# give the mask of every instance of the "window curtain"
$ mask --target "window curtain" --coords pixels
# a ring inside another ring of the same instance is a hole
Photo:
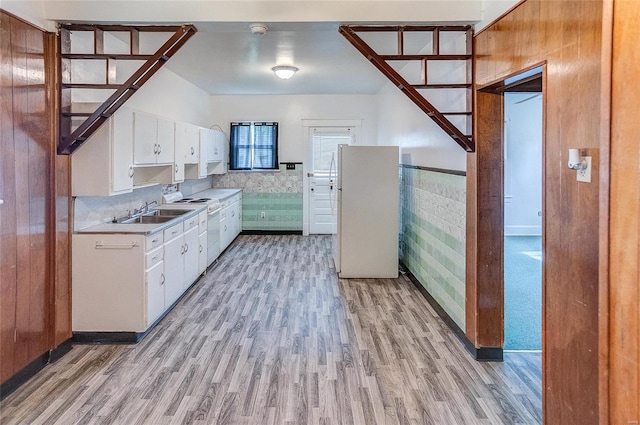
[[[231,123],[230,152],[230,169],[252,169],[252,155],[251,132],[251,123]]]
[[[278,164],[277,151],[278,128],[277,123],[254,123],[254,154],[253,169],[276,169]]]

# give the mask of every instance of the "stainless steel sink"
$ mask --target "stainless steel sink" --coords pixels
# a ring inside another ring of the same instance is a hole
[[[165,215],[167,216],[151,215],[144,215],[125,220],[120,223],[123,224],[155,224],[164,223],[172,220],[176,218],[176,216],[171,216]]]
[[[175,217],[183,215],[188,213],[192,211],[190,210],[172,209],[157,209],[143,215],[146,216],[168,216]]]

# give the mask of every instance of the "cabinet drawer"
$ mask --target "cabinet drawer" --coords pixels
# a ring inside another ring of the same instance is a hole
[[[183,223],[183,231],[186,232],[191,229],[198,226],[198,216],[195,216],[185,220]]]
[[[162,232],[159,232],[155,234],[147,237],[146,236],[145,249],[148,251],[152,250],[162,245],[163,243],[163,236],[164,236]]]
[[[147,253],[145,257],[145,261],[146,269],[149,269],[160,262],[163,261],[163,251],[162,247],[159,248],[154,250]]]
[[[183,233],[183,223],[179,223],[165,230],[164,231],[164,241],[169,241],[179,236]]]
[[[198,220],[200,228],[200,232],[205,231],[207,226],[208,214],[206,210],[201,212],[200,212],[198,216]]]

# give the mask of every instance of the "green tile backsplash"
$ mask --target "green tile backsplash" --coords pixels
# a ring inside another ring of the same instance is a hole
[[[296,164],[294,170],[287,170],[285,164],[281,164],[278,172],[232,172],[222,175],[213,177],[213,188],[239,188],[243,189],[242,222],[243,230],[292,231],[302,231],[303,225],[302,164]]]
[[[465,251],[466,177],[457,175],[409,167],[400,166],[401,194],[401,233],[400,258],[405,265],[461,329],[465,330]]]

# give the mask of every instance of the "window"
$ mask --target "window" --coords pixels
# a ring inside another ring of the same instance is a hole
[[[236,122],[231,123],[230,140],[230,170],[278,169],[278,164],[277,152],[278,144],[278,123],[272,122]]]

